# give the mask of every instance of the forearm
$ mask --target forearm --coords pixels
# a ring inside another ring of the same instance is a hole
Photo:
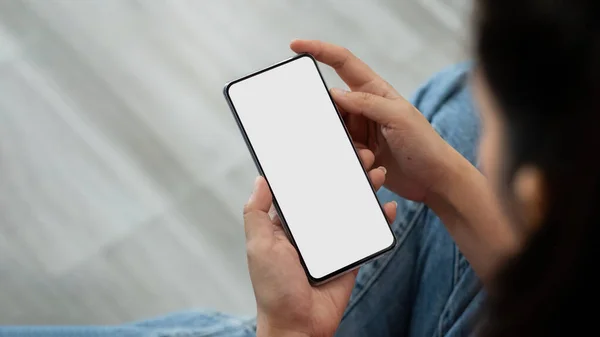
[[[506,215],[503,211],[485,176],[455,150],[450,147],[445,165],[447,174],[435,187],[428,196],[425,202],[440,218],[464,255],[478,276],[485,282],[491,278],[499,266],[518,247],[519,243]]]

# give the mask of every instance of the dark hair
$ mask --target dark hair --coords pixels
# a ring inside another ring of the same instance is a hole
[[[570,336],[596,333],[597,306],[600,299],[600,277],[596,268],[600,263],[600,152],[600,0],[478,0],[476,4],[476,43],[477,64],[502,111],[501,115],[507,130],[506,186],[510,186],[513,177],[520,167],[531,165],[542,171],[545,184],[545,216],[540,228],[527,242],[520,254],[508,261],[488,290],[488,306],[479,335],[488,337],[503,336]]]

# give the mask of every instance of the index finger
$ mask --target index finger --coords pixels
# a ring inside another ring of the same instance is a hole
[[[378,75],[366,64],[347,49],[336,45],[316,40],[295,40],[291,42],[290,47],[295,53],[308,53],[314,56],[317,60],[330,66],[335,70],[342,79],[352,90],[367,92],[389,98],[400,96],[395,89]]]

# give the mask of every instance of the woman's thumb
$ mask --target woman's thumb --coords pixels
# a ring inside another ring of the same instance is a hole
[[[258,238],[268,237],[272,232],[272,224],[268,212],[272,202],[272,197],[268,186],[264,178],[259,176],[255,182],[254,190],[248,202],[244,207],[244,220],[246,236],[248,241]]]

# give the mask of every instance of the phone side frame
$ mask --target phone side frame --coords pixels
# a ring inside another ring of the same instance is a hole
[[[310,283],[315,286],[325,283],[348,273],[364,264],[380,257],[384,254],[392,250],[397,244],[397,238],[390,224],[387,220],[383,207],[379,202],[376,191],[373,186],[355,148],[348,130],[339,111],[335,102],[331,96],[324,78],[316,60],[313,56],[307,53],[301,53],[287,59],[255,72],[249,74],[227,83],[223,89],[223,94],[226,100],[253,160],[254,163],[259,173],[266,181],[273,198],[273,205],[277,212],[282,224],[282,226],[288,238],[296,250],[298,254],[301,264]],[[264,172],[257,155],[250,141],[229,94],[229,90],[232,85],[291,62],[304,57],[309,57],[314,64],[325,89],[343,127],[350,145],[354,152],[367,181],[386,221],[393,239],[392,243],[387,247],[364,258],[321,277],[316,278],[311,275],[306,265],[302,255],[288,226],[283,213],[280,208],[267,177]]]

